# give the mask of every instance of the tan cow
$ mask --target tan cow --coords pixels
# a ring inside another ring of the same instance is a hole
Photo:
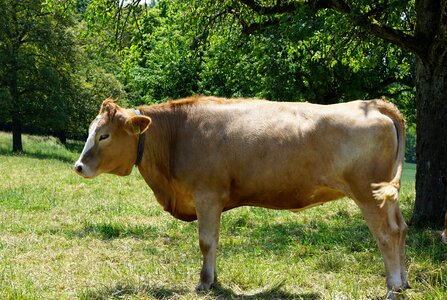
[[[187,221],[198,219],[200,249],[203,255],[203,264],[197,290],[208,290],[213,283],[216,270],[216,251],[218,243],[221,212],[244,205],[295,211],[347,196],[356,202],[377,242],[385,263],[388,295],[409,287],[406,274],[404,246],[407,228],[399,208],[398,198],[405,146],[405,126],[401,114],[392,104],[381,100],[360,101],[324,106],[305,103],[284,103],[244,99],[231,100],[209,97],[194,97],[157,105],[139,107],[139,110],[121,108],[110,99],[103,101],[99,114],[90,126],[88,139],[75,168],[77,174],[91,178],[103,173],[129,175],[135,163],[160,204],[176,218]]]

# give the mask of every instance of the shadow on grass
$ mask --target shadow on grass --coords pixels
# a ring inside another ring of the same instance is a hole
[[[176,295],[184,295],[190,291],[183,289],[174,289],[162,287],[153,287],[145,284],[140,286],[134,285],[136,286],[125,284],[126,285],[117,284],[117,285],[109,287],[94,289],[83,291],[78,295],[78,299],[82,300],[111,299],[118,299],[127,298],[128,296],[137,295],[142,296],[144,295],[149,296],[155,299],[165,299],[174,297]]]
[[[74,141],[68,141],[65,145],[64,144],[65,148],[71,152],[78,153],[80,154],[82,151],[85,143],[84,142]]]
[[[193,294],[192,296],[196,293],[186,289],[182,289],[151,286],[147,284],[137,286],[139,285],[118,284],[114,286],[95,289],[86,290],[79,293],[78,299],[85,300],[89,299],[89,300],[117,298],[117,299],[126,298],[130,296],[148,296],[155,299],[165,299],[174,298],[188,294]],[[235,293],[233,290],[223,287],[217,282],[209,292],[196,294],[198,296],[212,297],[218,299],[245,299],[249,300],[253,299],[291,299],[314,300],[321,299],[320,295],[316,293],[311,293],[293,294],[282,290],[282,284],[267,289],[260,292],[248,295],[240,294]]]
[[[241,294],[237,294],[229,288],[222,287],[219,283],[215,283],[213,287],[209,294],[215,296],[216,298],[231,299],[245,299],[249,300],[253,299],[291,299],[312,300],[321,299],[321,295],[317,293],[302,293],[300,294],[290,293],[282,290],[283,283],[259,292],[247,295]]]
[[[309,224],[305,224],[297,222],[274,224],[268,223],[253,227],[247,228],[235,234],[230,231],[223,235],[220,248],[224,254],[230,256],[246,248],[255,248],[260,250],[277,254],[288,253],[292,250],[296,250],[297,245],[302,246],[303,256],[310,255],[314,255],[315,251],[324,250],[334,250],[342,248],[351,253],[367,251],[377,248],[375,242],[364,221],[358,218],[352,218],[341,222],[344,224],[330,225],[330,221],[313,221]],[[237,239],[243,237],[243,242],[235,245],[231,242],[235,235]]]
[[[221,233],[221,241],[219,245],[219,256],[229,259],[247,249],[255,248],[263,252],[278,255],[289,252],[300,247],[300,256],[314,256],[319,250],[339,251],[343,249],[346,253],[375,252],[379,253],[376,243],[366,224],[361,217],[353,217],[342,221],[335,225],[330,225],[331,221],[324,220],[320,221],[314,221],[309,224],[294,222],[277,224],[273,223],[262,224],[258,226],[241,228],[237,233],[227,230]],[[176,243],[181,244],[185,237],[186,232],[160,232],[159,227],[145,224],[135,225],[118,222],[109,222],[105,223],[86,223],[83,228],[76,232],[69,231],[65,233],[71,237],[83,237],[89,235],[95,236],[103,240],[107,240],[131,237],[139,239],[149,239],[154,240],[163,237]],[[440,238],[431,230],[410,227],[406,240],[408,256],[414,255],[436,263],[440,263],[445,260],[445,246],[440,242]],[[237,243],[231,242],[235,237],[243,242]],[[178,238],[173,239],[169,237],[178,234]],[[193,236],[198,241],[198,235]]]
[[[30,152],[12,153],[11,151],[3,149],[0,149],[0,155],[5,156],[25,157],[30,158],[34,158],[44,160],[49,159],[53,159],[68,163],[73,162],[73,158],[63,155],[57,154],[53,154],[38,152]]]
[[[83,226],[83,228],[75,230],[70,229],[64,230],[65,235],[69,238],[83,238],[86,236],[91,235],[103,240],[109,240],[130,237],[141,239],[155,239],[159,237],[159,231],[157,227],[141,224],[143,225],[129,225],[125,223],[115,223],[111,222],[109,223],[88,223]]]
[[[18,154],[17,153],[13,153],[9,150],[0,148],[0,155],[5,156],[11,156],[22,157],[33,158],[43,160],[51,159],[56,160],[58,160],[65,163],[74,163],[75,159],[74,158],[75,155],[70,154],[54,153],[35,151],[25,151]]]
[[[256,226],[244,225],[238,228],[238,223],[244,223],[237,219],[226,225],[226,231],[221,236],[220,248],[219,253],[226,258],[251,248],[280,255],[295,250],[301,245],[300,256],[315,255],[320,250],[344,251],[348,253],[377,252],[380,256],[378,247],[373,236],[360,213],[351,216],[346,216],[342,213],[338,213],[329,219],[315,219],[306,224],[298,220],[285,223],[264,222]],[[441,243],[439,234],[429,228],[422,229],[410,226],[406,239],[407,251],[407,256],[415,255],[419,258],[439,264],[445,260],[446,247]],[[235,237],[243,242],[233,243]]]
[[[254,244],[262,252],[267,253],[272,251],[279,255],[298,244],[311,245],[315,250],[321,249],[330,250],[332,254],[341,251],[348,253],[363,251],[367,253],[374,251],[378,253],[377,247],[363,220],[359,217],[352,217],[335,226],[326,220],[316,221],[309,224],[294,222],[279,224],[267,224],[249,228],[244,228],[240,233],[243,238],[243,244],[232,245],[228,243],[220,247],[219,252],[220,259],[225,256],[228,261],[234,255],[241,252],[241,248],[250,249]],[[123,285],[118,285],[82,291],[78,299],[107,299],[141,297],[147,297],[156,299],[179,298],[189,298],[195,295],[188,289],[161,287],[148,284],[136,285],[131,284]],[[217,283],[212,290],[205,294],[205,299],[213,298],[222,299],[322,299],[321,295],[313,292],[293,293],[284,290],[281,284],[248,294],[238,292]],[[435,264],[445,260],[445,249],[429,230],[417,230],[411,227],[407,241],[407,256],[430,261]],[[157,227],[147,226],[131,226],[100,223],[96,224],[86,224],[82,231],[86,234],[92,234],[104,239],[113,239],[128,236],[145,239],[155,239],[160,238]],[[343,260],[334,262],[341,265],[329,269],[343,269]],[[437,282],[444,277],[436,273],[433,280]],[[426,281],[425,271],[416,277]],[[183,243],[186,241],[182,238],[175,243]],[[224,235],[232,235],[229,230]],[[155,256],[158,250],[153,250]],[[330,255],[329,259],[335,257]],[[341,250],[340,246],[344,246]]]

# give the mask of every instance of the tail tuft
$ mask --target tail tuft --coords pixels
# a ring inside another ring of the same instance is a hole
[[[380,183],[372,183],[371,186],[373,190],[372,192],[373,196],[376,200],[381,202],[380,207],[380,208],[384,208],[383,207],[387,201],[397,201],[398,199],[399,187],[400,187],[399,183],[391,182],[382,182]]]

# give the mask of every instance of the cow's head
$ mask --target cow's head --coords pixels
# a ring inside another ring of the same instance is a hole
[[[102,173],[109,173],[123,176],[130,174],[136,159],[138,144],[138,135],[146,131],[151,123],[151,119],[146,116],[137,115],[135,111],[131,109],[124,109],[120,107],[111,99],[106,99],[102,104],[98,115],[90,125],[88,137],[83,150],[78,160],[75,164],[74,169],[80,175],[87,178],[92,178]]]

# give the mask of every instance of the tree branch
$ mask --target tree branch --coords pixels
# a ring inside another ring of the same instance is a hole
[[[403,89],[398,90],[395,92],[384,92],[382,93],[378,92],[371,94],[370,95],[374,98],[382,97],[389,98],[393,98],[400,95],[405,92],[413,92],[414,89],[412,88],[405,88]]]
[[[308,1],[304,3],[311,6],[315,11],[323,9],[332,9],[342,13],[351,13],[351,8],[345,1],[341,0],[316,0],[312,1]]]
[[[362,14],[356,14],[344,0],[310,0],[299,2],[286,2],[282,0],[278,0],[275,5],[269,6],[264,6],[255,0],[238,0],[249,8],[260,15],[269,16],[283,14],[292,14],[298,11],[300,7],[306,6],[316,12],[323,9],[331,9],[340,13],[344,14],[357,26],[364,29],[368,33],[377,37],[385,41],[396,45],[408,51],[415,53],[419,55],[425,53],[426,49],[423,43],[419,42],[415,36],[407,34],[403,31],[382,24],[372,17],[384,12],[388,8],[388,4],[379,5],[368,13]],[[278,24],[279,21],[271,20],[244,26],[244,32],[251,33]]]
[[[415,36],[407,34],[403,31],[386,26],[381,24],[375,20],[371,20],[368,18],[361,15],[355,15],[351,16],[348,16],[353,22],[356,25],[364,29],[368,33],[377,37],[385,41],[396,45],[408,51],[413,53],[420,54],[425,52],[425,47],[423,43],[418,42],[418,40]]]
[[[238,0],[247,6],[252,10],[256,12],[261,15],[270,15],[296,12],[300,5],[306,5],[316,11],[322,9],[332,9],[336,10],[340,12],[347,13],[351,12],[351,9],[347,3],[342,0],[310,0],[298,2],[289,2],[285,3],[281,0],[278,1],[276,5],[270,6],[266,6],[260,5],[257,1],[253,0]]]
[[[252,10],[256,12],[261,15],[270,15],[286,13],[291,13],[297,10],[297,6],[294,2],[285,3],[281,0],[278,1],[276,5],[272,6],[264,6],[253,0],[239,0],[239,1],[247,6]]]
[[[414,82],[411,82],[411,79],[399,78],[392,76],[389,77],[384,79],[372,87],[368,87],[364,86],[363,90],[373,97],[385,96],[388,97],[393,97],[407,91],[413,91],[414,87]],[[389,91],[385,92],[380,90],[382,90],[392,85],[393,84],[400,84],[406,86],[399,89],[394,92]]]
[[[253,23],[248,25],[245,23],[246,24],[242,24],[242,33],[247,34],[251,34],[262,30],[270,27],[275,26],[279,24],[279,20],[277,19],[271,19],[263,22],[257,23]]]

